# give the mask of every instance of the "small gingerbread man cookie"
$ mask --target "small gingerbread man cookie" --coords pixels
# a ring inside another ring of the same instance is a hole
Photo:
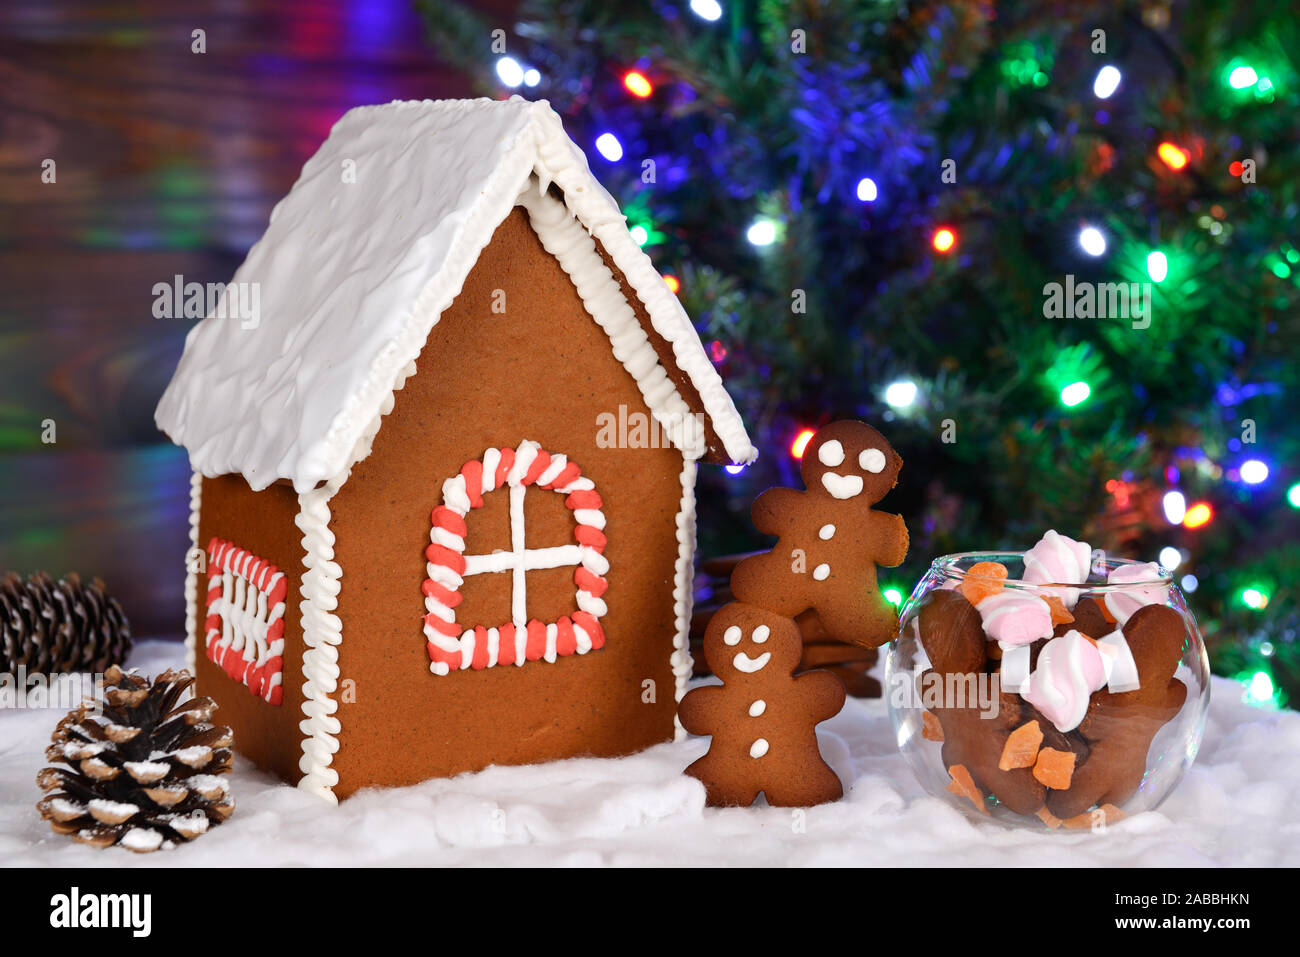
[[[724,606],[711,619],[702,644],[710,670],[724,683],[692,689],[679,704],[679,720],[689,733],[713,736],[708,752],[684,772],[704,782],[709,806],[749,806],[762,791],[770,805],[788,807],[809,806],[839,799],[844,794],[840,780],[819,754],[815,725],[837,714],[846,700],[842,682],[829,672],[811,671],[794,678],[804,646],[795,621],[738,601]]]
[[[807,491],[779,488],[766,490],[754,503],[751,516],[758,531],[780,537],[773,549],[742,561],[732,573],[731,584],[737,599],[791,618],[814,608],[828,634],[840,641],[874,649],[891,640],[897,631],[897,612],[877,588],[876,565],[897,566],[906,556],[909,535],[901,517],[871,508],[896,484],[903,460],[877,430],[857,420],[841,420],[825,426],[811,439],[802,458],[801,473]]]

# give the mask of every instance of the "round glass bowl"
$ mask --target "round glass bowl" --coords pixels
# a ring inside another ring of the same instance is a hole
[[[1156,565],[1094,555],[1087,582],[1080,584],[1026,583],[1022,553],[963,553],[937,558],[901,610],[900,633],[887,654],[885,694],[900,750],[926,790],[976,818],[1044,830],[1100,829],[1123,817],[1156,807],[1168,796],[1197,755],[1209,700],[1209,668],[1201,630],[1169,573]],[[1006,579],[990,563],[1005,567]]]

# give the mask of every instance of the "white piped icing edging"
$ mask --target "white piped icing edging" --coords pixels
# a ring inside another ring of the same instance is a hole
[[[186,612],[186,635],[185,640],[186,666],[192,676],[196,673],[197,630],[202,626],[198,616],[198,584],[199,580],[198,551],[199,522],[201,503],[201,495],[203,475],[195,470],[191,477],[189,526],[190,548],[186,556],[186,573],[185,590]]]
[[[675,631],[673,652],[670,660],[675,680],[674,697],[678,704],[686,694],[694,663],[689,648],[689,630],[693,606],[694,555],[696,544],[695,485],[698,465],[694,459],[685,456],[681,475],[682,493],[681,503],[676,518],[676,531],[679,548],[675,571],[673,594]],[[687,734],[675,710],[674,715],[674,740],[684,740]]]
[[[335,537],[329,528],[330,512],[329,503],[351,474],[351,467],[321,487],[299,495],[299,511],[294,521],[303,533],[304,569],[301,585],[301,630],[305,649],[302,661],[304,701],[301,708],[306,717],[298,725],[304,736],[299,767],[303,774],[297,786],[337,804],[332,788],[338,784],[338,773],[331,766],[342,724],[336,715],[338,703],[330,697],[337,689],[340,673],[337,656],[342,634],[342,622],[335,613],[343,569],[334,560]],[[360,438],[351,458],[355,464],[368,456],[383,419],[394,408],[396,395],[417,369],[413,360],[401,369],[389,395]]]
[[[539,181],[532,179],[519,198],[519,204],[527,210],[531,225],[546,251],[554,256],[575,287],[586,311],[608,336],[615,356],[633,378],[647,405],[674,447],[695,458],[704,454],[704,431],[660,363],[647,335],[613,275],[600,256],[592,236],[565,205],[540,189]]]
[[[339,487],[333,482],[319,489],[300,494],[296,523],[303,533],[302,543],[305,551],[301,593],[302,636],[305,648],[302,660],[304,702],[301,707],[306,718],[298,725],[305,736],[299,766],[303,774],[297,786],[336,803],[332,788],[338,783],[338,773],[330,766],[337,749],[341,724],[336,715],[338,703],[330,697],[336,691],[339,677],[338,650],[342,635],[342,622],[335,613],[343,569],[333,560],[335,538],[329,527],[330,515],[329,502]]]
[[[240,472],[255,491],[287,477],[301,495],[348,470],[364,433],[389,398],[399,371],[417,358],[434,325],[459,293],[466,277],[534,174],[542,194],[552,181],[563,190],[567,207],[600,242],[646,308],[653,328],[671,344],[675,362],[694,387],[728,457],[747,464],[758,455],[687,314],[627,230],[626,221],[546,102],[488,100],[403,102],[353,109],[341,119],[272,214],[268,228],[236,273],[231,286],[260,290],[260,317],[251,324],[213,314],[191,329],[180,364],[155,413],[159,427],[190,452],[193,468],[207,476]],[[356,174],[349,183],[341,174],[349,161]],[[651,408],[661,413],[666,395]]]

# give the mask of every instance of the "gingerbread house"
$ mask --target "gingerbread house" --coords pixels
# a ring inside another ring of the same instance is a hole
[[[241,752],[290,781],[333,800],[370,785],[400,785],[500,764],[627,754],[682,733],[674,715],[688,677],[696,463],[749,463],[757,454],[687,315],[547,103],[491,100],[403,102],[353,109],[339,121],[282,202],[223,295],[260,305],[256,315],[219,308],[194,327],[156,414],[158,426],[188,451],[193,472],[187,628],[198,689],[216,700]]]

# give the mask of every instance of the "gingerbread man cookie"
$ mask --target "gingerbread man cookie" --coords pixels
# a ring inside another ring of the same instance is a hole
[[[713,736],[708,752],[685,770],[704,784],[709,806],[749,806],[762,791],[770,805],[788,807],[809,806],[839,799],[844,794],[839,778],[820,756],[814,726],[838,713],[845,701],[845,689],[837,677],[825,672],[813,671],[794,677],[803,649],[800,631],[792,619],[737,601],[720,609],[710,621],[702,644],[709,668],[724,683],[692,689],[679,704],[679,720],[689,733]]]
[[[810,441],[802,458],[801,473],[807,491],[783,488],[770,489],[758,497],[751,512],[757,530],[780,538],[772,550],[741,561],[730,581],[736,598],[790,618],[813,608],[827,632],[840,641],[874,649],[891,640],[897,632],[897,612],[877,588],[876,565],[897,566],[906,557],[908,532],[901,517],[871,509],[896,483],[903,460],[877,430],[857,420],[841,420],[823,427]]]

